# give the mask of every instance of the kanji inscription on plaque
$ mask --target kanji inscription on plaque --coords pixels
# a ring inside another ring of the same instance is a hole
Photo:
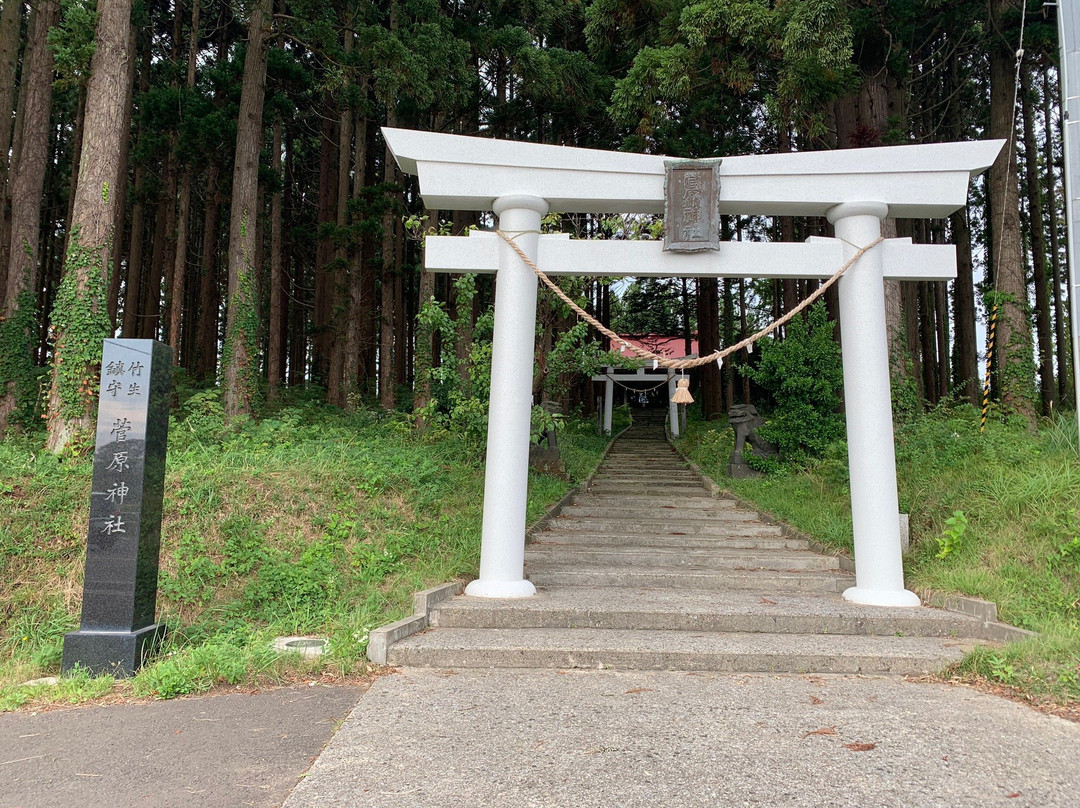
[[[693,252],[711,249],[719,249],[719,160],[688,161],[666,161],[665,166],[665,250],[680,252]]]

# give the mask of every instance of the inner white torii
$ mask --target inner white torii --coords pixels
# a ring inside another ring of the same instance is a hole
[[[550,210],[568,213],[663,213],[665,164],[671,158],[384,128],[382,132],[402,172],[416,174],[428,209],[494,211],[504,232],[549,275],[827,278],[880,235],[884,217],[945,217],[966,204],[969,181],[992,164],[1004,141],[933,144],[789,154],[725,157],[719,167],[721,214],[827,216],[837,237],[803,243],[724,243],[719,250],[694,253],[663,252],[660,241],[581,241],[539,234],[542,217]],[[844,591],[845,600],[880,606],[919,606],[919,597],[904,588],[899,526],[883,279],[938,280],[955,278],[955,249],[950,245],[916,245],[905,239],[891,239],[866,252],[838,282],[857,585]],[[497,273],[480,576],[465,589],[471,596],[515,598],[535,595],[535,588],[523,575],[537,277],[512,248],[492,233],[473,232],[468,237],[428,237],[424,264],[429,271]]]
[[[671,400],[676,392],[676,371],[666,369],[662,378],[659,373],[647,374],[644,365],[633,371],[625,370],[617,371],[609,365],[604,373],[591,376],[592,381],[604,382],[604,397],[602,429],[604,433],[610,435],[612,431],[614,389],[616,382],[626,387],[630,383],[651,383],[657,379],[661,380],[656,386],[666,385],[669,404],[669,413],[668,417],[670,433],[675,437],[679,437],[680,433],[678,405]]]

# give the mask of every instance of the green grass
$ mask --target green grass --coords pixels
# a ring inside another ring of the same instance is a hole
[[[981,436],[977,411],[968,407],[957,407],[896,425],[898,491],[901,511],[910,514],[912,546],[905,560],[906,583],[912,590],[960,593],[996,602],[1003,621],[1041,633],[1038,639],[971,654],[956,673],[963,675],[974,673],[1041,698],[1072,704],[1080,703],[1080,461],[1076,452],[1076,422],[1070,418],[1043,422],[1036,431],[1019,421],[991,421]],[[827,457],[804,467],[785,466],[767,477],[748,480],[728,480],[725,471],[734,436],[723,422],[692,422],[682,445],[686,452],[720,483],[825,543],[851,552],[852,534],[846,451],[842,444],[831,447]],[[955,523],[946,523],[959,510],[967,526],[956,536]]]
[[[214,397],[197,395],[186,402],[181,419],[171,422],[163,522],[158,614],[171,628],[162,654],[121,689],[130,695],[168,697],[205,691],[216,684],[263,684],[315,673],[347,676],[364,670],[363,656],[371,629],[409,613],[412,592],[444,581],[473,577],[478,567],[484,470],[481,444],[434,429],[417,435],[407,417],[367,410],[350,414],[314,405],[287,406],[267,417],[226,428]],[[24,687],[18,683],[58,673],[64,633],[78,625],[91,474],[89,457],[56,457],[40,450],[41,435],[14,437],[0,443],[0,494],[9,505],[0,512],[0,710],[52,701],[76,701],[99,697],[115,686],[111,678],[64,677],[59,684]],[[596,435],[593,423],[569,419],[559,438],[570,479],[531,474],[528,517],[533,521],[597,464],[608,439]],[[273,637],[292,634],[327,636],[330,650],[317,663],[270,651]]]
[[[116,687],[116,680],[110,676],[91,677],[86,671],[77,670],[59,679],[56,683],[46,682],[8,685],[0,688],[0,712],[15,710],[28,705],[53,704],[78,704],[107,695]]]

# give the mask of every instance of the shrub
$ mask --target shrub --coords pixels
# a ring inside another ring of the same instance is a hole
[[[762,436],[776,444],[785,458],[796,462],[824,455],[829,446],[843,436],[844,422],[839,410],[843,377],[840,350],[832,335],[833,324],[829,321],[824,304],[819,302],[809,309],[805,318],[795,318],[788,326],[785,340],[763,340],[761,362],[756,368],[746,368],[748,375],[772,396],[774,407],[766,426],[760,430]]]

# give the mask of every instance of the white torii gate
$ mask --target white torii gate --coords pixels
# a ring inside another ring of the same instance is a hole
[[[610,435],[612,430],[614,383],[654,382],[661,374],[647,375],[645,366],[633,371],[626,370],[617,372],[609,365],[604,373],[592,376],[591,380],[604,382],[603,433]],[[676,373],[668,369],[657,386],[666,384],[669,403],[669,429],[675,438],[680,436],[678,405],[671,401],[676,389]]]
[[[502,230],[549,275],[827,278],[880,235],[884,217],[945,217],[966,204],[969,180],[990,166],[1004,141],[937,144],[724,158],[719,167],[721,214],[824,216],[834,225],[835,239],[815,238],[806,243],[723,243],[718,251],[665,253],[659,241],[583,241],[539,234],[541,219],[549,210],[570,213],[663,213],[665,162],[671,158],[384,128],[383,134],[402,172],[417,174],[426,208],[495,212]],[[894,238],[867,252],[838,282],[857,585],[843,592],[845,600],[883,606],[918,606],[918,597],[904,588],[899,527],[883,279],[940,280],[955,277],[955,249],[949,245],[916,245]],[[535,595],[535,588],[523,575],[537,277],[512,248],[493,233],[473,232],[467,237],[428,237],[424,264],[429,271],[497,273],[480,576],[465,589],[472,596],[514,598]]]

